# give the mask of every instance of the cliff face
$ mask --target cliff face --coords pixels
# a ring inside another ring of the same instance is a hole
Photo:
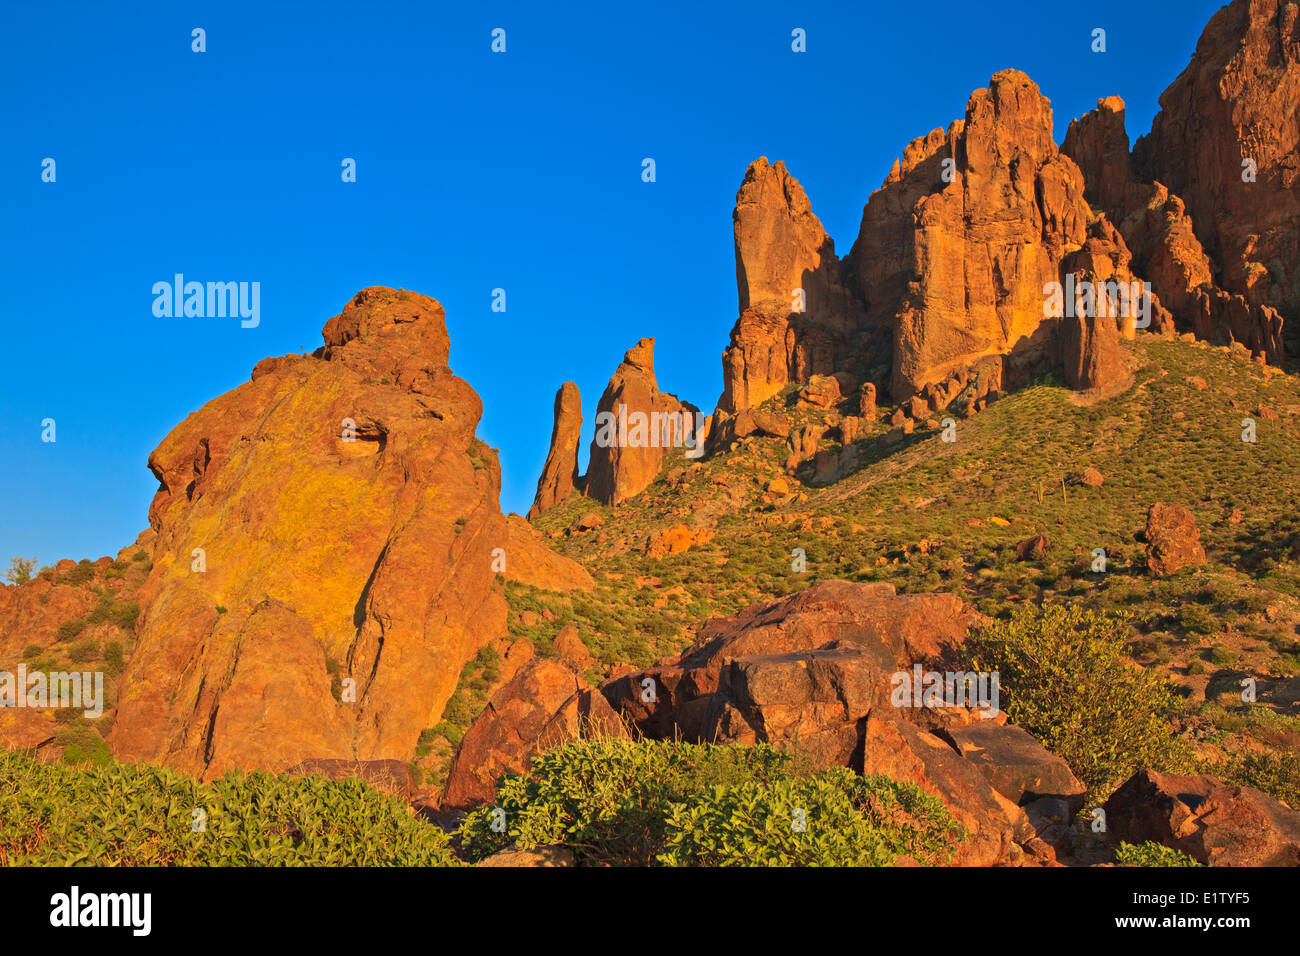
[[[1219,282],[1227,292],[1242,295],[1253,306],[1269,305],[1289,316],[1300,310],[1300,183],[1300,117],[1295,104],[1300,101],[1300,7],[1289,0],[1235,0],[1209,20],[1189,65],[1162,95],[1151,132],[1138,140],[1134,150],[1135,167],[1144,179],[1158,181],[1184,200],[1204,249],[1221,268]]]
[[[282,770],[308,758],[409,759],[421,730],[436,723],[464,664],[481,645],[505,632],[505,602],[493,579],[493,549],[506,546],[506,528],[498,507],[499,471],[494,453],[474,436],[482,405],[472,388],[448,369],[449,344],[442,306],[426,296],[380,288],[363,289],[323,330],[325,345],[310,357],[288,356],[259,362],[251,381],[205,405],[173,430],[149,458],[161,486],[152,504],[153,568],[142,590],[137,644],[124,676],[111,744],[119,758],[153,761],[212,777],[232,765]]]
[[[1115,220],[1132,253],[1137,268],[1150,279],[1158,298],[1184,326],[1202,339],[1224,345],[1240,343],[1269,362],[1280,363],[1283,353],[1283,319],[1276,309],[1219,287],[1213,264],[1197,234],[1197,228],[1182,199],[1160,182],[1145,182],[1139,177],[1129,153],[1124,100],[1114,96],[1100,99],[1095,110],[1071,122],[1061,151],[1076,159],[1085,176],[1088,198]]]
[[[842,269],[832,241],[813,212],[804,190],[780,161],[771,166],[763,156],[749,166],[737,196],[733,222],[740,315],[723,356],[724,391],[718,406],[728,414],[763,403],[790,381],[806,381],[812,374],[828,374],[844,362],[864,319],[861,306],[844,281]]]
[[[992,388],[1008,387],[1062,362],[1064,346],[1081,358],[1079,329],[1062,342],[1061,313],[1045,309],[1045,284],[1063,281],[1067,258],[1088,244],[1110,243],[1094,252],[1124,267],[1102,271],[1115,278],[1137,279],[1127,270],[1130,254],[1115,230],[1096,226],[1097,216],[1084,198],[1084,175],[1054,144],[1050,103],[1024,73],[1007,69],[970,96],[965,118],[913,141],[864,208],[859,234],[849,254],[840,261],[799,185],[779,162],[771,167],[764,158],[751,165],[739,193],[734,219],[741,314],[724,357],[724,391],[718,407],[726,414],[760,403],[789,383],[840,372],[873,385],[899,403],[921,393],[933,405],[956,393],[972,368],[979,366],[993,375]],[[792,294],[801,291],[806,314],[792,309]],[[1108,330],[1099,330],[1098,342],[1109,340]]]

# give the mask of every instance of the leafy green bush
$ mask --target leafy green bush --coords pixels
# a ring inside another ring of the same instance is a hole
[[[1253,787],[1286,804],[1293,809],[1300,808],[1300,754],[1289,752],[1265,751],[1232,756],[1204,767],[1202,772],[1216,776],[1229,784]]]
[[[356,779],[332,781],[320,776],[290,778],[261,773],[234,773],[205,784],[165,769],[114,764],[91,769],[41,763],[20,752],[0,752],[0,865],[207,866],[348,865],[456,866],[444,831],[412,815],[403,801],[383,794]],[[196,810],[204,811],[203,828],[198,832]]]
[[[1114,855],[1114,861],[1118,866],[1137,867],[1201,867],[1205,865],[1177,850],[1152,841],[1148,841],[1137,845],[1121,842]]]
[[[66,725],[54,736],[54,743],[63,748],[62,762],[71,765],[109,766],[113,763],[111,752],[106,742],[84,718],[79,710],[60,709],[55,712],[56,721]]]
[[[1167,719],[1178,707],[1178,698],[1163,678],[1129,664],[1124,651],[1129,635],[1128,617],[1122,613],[1097,611],[1077,606],[1028,606],[1019,607],[1009,620],[992,622],[971,644],[969,670],[998,672],[1004,708],[1010,720],[1039,738],[1048,749],[1062,757],[1095,795],[1104,795],[1137,770],[1145,766],[1173,773],[1191,769],[1190,747],[1173,733]]]
[[[463,849],[475,860],[505,847],[569,846],[583,863],[622,865],[887,865],[904,853],[925,861],[943,861],[965,834],[939,802],[910,784],[898,784],[881,777],[860,778],[844,768],[811,773],[798,758],[761,744],[753,747],[693,745],[679,742],[591,739],[574,741],[533,758],[529,773],[504,778],[494,807],[481,807],[468,815],[460,831]],[[493,832],[492,823],[501,819],[504,810],[504,831]]]
[[[926,864],[948,863],[955,841],[963,831],[939,800],[910,784],[895,782],[881,775],[859,776],[844,768],[835,768],[807,777],[715,788],[692,803],[674,804],[667,819],[666,848],[657,861],[671,866],[888,866],[904,855]]]

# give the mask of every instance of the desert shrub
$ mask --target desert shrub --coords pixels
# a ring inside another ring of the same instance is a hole
[[[1178,613],[1179,625],[1184,632],[1192,634],[1211,634],[1216,632],[1219,627],[1218,623],[1211,612],[1201,605],[1195,604],[1185,604],[1180,608]]]
[[[1121,613],[1091,610],[1077,605],[1041,607],[1022,606],[1006,621],[995,621],[976,636],[970,647],[970,670],[997,672],[1005,710],[1010,720],[1039,738],[1048,749],[1062,757],[1095,795],[1105,794],[1143,766],[1172,772],[1190,768],[1190,748],[1169,728],[1168,717],[1178,709],[1178,699],[1164,679],[1129,663],[1124,652],[1129,635],[1129,618]]]
[[[1266,751],[1232,756],[1204,767],[1202,772],[1216,776],[1229,784],[1254,787],[1295,809],[1300,807],[1300,754],[1288,752]]]
[[[899,783],[881,775],[859,776],[844,768],[834,768],[807,777],[715,788],[692,803],[674,804],[668,817],[664,852],[656,859],[665,865],[724,866],[889,866],[902,854],[924,863],[947,863],[961,829],[939,800],[911,784]]]
[[[72,585],[78,585],[84,583],[93,579],[95,575],[95,565],[87,559],[83,559],[66,575],[65,582]]]
[[[534,757],[529,772],[504,778],[495,805],[479,808],[468,816],[459,833],[466,852],[476,859],[506,847],[569,846],[583,863],[621,865],[888,865],[903,853],[925,861],[943,861],[965,834],[939,802],[916,788],[880,777],[862,778],[845,769],[811,772],[797,757],[762,744],[754,747],[694,745],[676,741],[578,740]],[[504,833],[491,830],[495,811],[504,811]],[[796,809],[806,829],[795,828]]]
[[[10,563],[10,567],[6,573],[5,578],[10,584],[19,585],[25,584],[32,580],[33,572],[36,568],[38,563],[36,558],[27,559],[20,557],[12,557]]]
[[[139,614],[139,607],[137,603],[130,601],[115,604],[112,609],[110,620],[120,628],[129,632],[133,630]]]
[[[54,743],[63,748],[62,760],[67,764],[101,766],[113,764],[111,752],[106,742],[84,718],[80,711],[69,709],[55,710],[56,717],[62,717],[64,726],[55,734]]]
[[[88,623],[85,619],[72,619],[74,620],[65,621],[60,624],[57,631],[57,640],[60,642],[66,642],[75,639],[84,630]]]
[[[72,646],[68,651],[68,657],[71,662],[79,664],[94,660],[99,654],[98,643],[91,637]]]
[[[1177,850],[1152,841],[1148,841],[1137,845],[1122,842],[1115,850],[1114,861],[1116,865],[1130,867],[1200,867],[1205,865]]]
[[[121,673],[125,668],[125,659],[122,644],[116,641],[112,641],[105,644],[103,648],[103,654],[106,665],[106,669],[111,676]]]
[[[114,764],[89,769],[39,762],[19,752],[0,752],[0,865],[198,866],[361,865],[455,866],[444,831],[409,814],[406,804],[355,779],[332,781],[318,775],[299,777],[234,773],[206,784],[165,769]],[[204,827],[196,833],[194,810],[204,811]]]

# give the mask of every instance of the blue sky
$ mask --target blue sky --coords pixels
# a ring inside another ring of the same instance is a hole
[[[1125,97],[1131,138],[1149,129],[1159,94],[1184,67],[1218,2],[970,3],[629,3],[616,15],[596,4],[271,3],[51,3],[6,5],[0,23],[0,300],[4,302],[0,439],[0,565],[19,553],[43,561],[114,554],[142,529],[156,484],[145,465],[149,452],[186,414],[244,381],[259,358],[318,347],[320,327],[361,287],[380,284],[426,292],[446,305],[453,369],[484,397],[480,435],[502,453],[504,510],[526,511],[549,443],[553,394],[564,379],[580,384],[589,441],[596,400],[626,348],[653,335],[660,386],[710,410],[721,389],[720,355],[737,312],[730,210],[747,164],[760,155],[786,160],[843,255],[854,242],[864,204],[909,140],[963,115],[968,94],[1001,68],[1024,69],[1053,102],[1058,143],[1069,121],[1111,93]],[[261,282],[261,325],[250,330],[229,319],[155,318],[151,285],[179,271],[196,280]],[[341,182],[342,158],[356,158],[357,183]],[[1093,28],[1107,29],[1107,53],[1090,51]],[[491,30],[506,29],[506,54],[491,53]],[[492,289],[507,290],[507,313],[491,312]],[[206,30],[207,53],[191,52],[192,28]],[[641,182],[642,158],[656,159],[657,182]],[[791,52],[791,30],[806,30],[807,53]],[[56,419],[57,442],[41,442],[42,419]],[[41,182],[43,158],[56,159],[57,182]]]

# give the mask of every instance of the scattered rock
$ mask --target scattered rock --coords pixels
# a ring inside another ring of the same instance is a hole
[[[1149,509],[1145,533],[1148,570],[1154,575],[1161,576],[1171,574],[1186,567],[1198,567],[1206,564],[1206,555],[1200,540],[1200,534],[1193,515],[1187,509],[1177,505],[1166,505],[1157,502]]]
[[[1300,814],[1254,788],[1228,785],[1211,776],[1176,776],[1143,769],[1123,784],[1104,804],[1108,827],[1115,839],[1135,844],[1152,841],[1174,848],[1205,864],[1217,866],[1300,866]]]

